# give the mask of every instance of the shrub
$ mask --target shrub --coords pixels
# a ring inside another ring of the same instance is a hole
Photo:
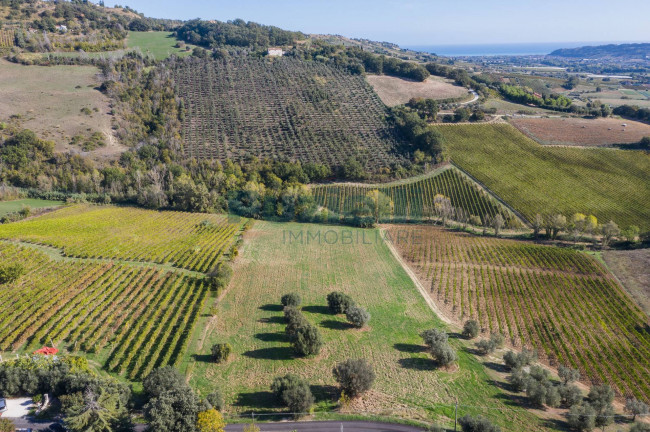
[[[364,359],[350,359],[336,364],[332,371],[335,379],[339,384],[343,392],[348,396],[354,398],[367,391],[372,387],[375,379],[375,374],[371,365]]]
[[[421,333],[424,342],[427,346],[429,352],[437,363],[442,366],[445,366],[457,360],[457,357],[455,352],[448,342],[448,336],[446,332],[436,329],[430,329]]]
[[[177,370],[170,366],[165,366],[165,367],[153,370],[143,381],[143,390],[146,396],[150,398],[157,397],[166,392],[172,390],[180,389],[181,390],[189,390],[184,378]]]
[[[224,419],[221,413],[213,408],[208,410],[204,411],[198,413],[197,418],[197,428],[199,432],[224,432],[226,424]]]
[[[633,424],[634,425],[630,428],[629,432],[650,432],[650,424],[646,423],[641,423],[637,422]]]
[[[458,420],[463,432],[500,432],[501,430],[498,426],[494,425],[486,418],[480,415],[474,417],[466,415]]]
[[[220,291],[226,287],[230,281],[233,272],[231,267],[228,263],[224,262],[219,262],[212,271],[208,273],[207,278],[211,288],[216,291]]]
[[[563,384],[559,386],[558,390],[560,397],[560,401],[563,406],[569,408],[581,402],[583,398],[581,390],[577,386],[569,384]]]
[[[296,354],[303,356],[315,355],[319,353],[323,343],[322,337],[318,329],[314,326],[308,323],[307,324],[297,327],[291,338],[292,346]]]
[[[308,383],[296,375],[290,374],[280,377],[276,377],[271,385],[271,389],[278,399],[294,413],[303,413],[309,411],[314,402],[314,399],[310,389]]]
[[[465,322],[462,333],[464,337],[469,339],[473,339],[477,337],[480,331],[480,328],[478,322],[474,320],[469,320]]]
[[[512,351],[508,351],[504,356],[504,362],[506,366],[510,369],[515,369],[520,368],[532,364],[537,359],[537,355],[534,351],[524,348],[521,353],[516,353]]]
[[[363,308],[358,306],[352,305],[347,308],[346,312],[346,317],[348,321],[356,327],[360,328],[364,327],[371,318],[370,313]]]
[[[291,306],[296,307],[300,306],[301,302],[301,298],[299,294],[295,293],[289,293],[284,295],[283,295],[281,299],[281,304],[286,307],[287,306]]]
[[[427,429],[426,428],[427,432],[445,432],[446,429],[443,427],[437,424],[432,424],[434,425],[430,425]]]
[[[228,343],[219,343],[212,346],[211,351],[212,356],[213,360],[217,363],[221,363],[227,361],[232,351],[232,346]]]
[[[212,407],[219,411],[222,411],[224,407],[224,401],[220,391],[216,390],[206,396],[206,400],[210,405]]]
[[[13,422],[7,418],[0,418],[0,432],[13,432],[17,429],[16,428]]]
[[[573,429],[580,431],[589,431],[594,429],[596,412],[588,403],[581,403],[581,404],[572,406],[567,415],[568,424]]]
[[[0,285],[4,284],[11,283],[18,279],[25,271],[24,267],[18,263],[9,264],[0,266]]]
[[[346,313],[347,309],[351,306],[354,305],[354,301],[347,295],[343,293],[339,292],[331,292],[327,297],[328,306],[331,313],[336,314]]]
[[[492,333],[489,339],[484,339],[476,343],[476,347],[481,353],[481,354],[485,355],[489,354],[493,352],[498,348],[502,347],[504,342],[504,338],[502,334],[498,333]]]
[[[299,310],[292,306],[288,306],[284,308],[284,314],[287,325],[285,329],[287,335],[291,340],[296,334],[298,329],[305,326],[309,325],[308,321],[304,317]]]
[[[564,384],[568,384],[572,382],[580,380],[580,374],[579,370],[567,367],[561,365],[558,369],[558,375],[562,380]]]

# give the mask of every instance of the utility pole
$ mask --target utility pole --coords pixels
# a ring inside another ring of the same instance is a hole
[[[458,402],[458,398],[456,398],[455,407],[455,412],[454,414],[455,418],[454,427],[454,431],[457,431],[457,416]]]

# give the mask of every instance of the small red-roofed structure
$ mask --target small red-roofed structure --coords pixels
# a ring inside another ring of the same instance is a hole
[[[37,350],[33,352],[33,354],[52,355],[54,355],[58,353],[60,351],[56,348],[52,347],[44,347],[42,348]]]

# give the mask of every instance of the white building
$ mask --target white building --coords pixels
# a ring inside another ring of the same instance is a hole
[[[284,52],[281,48],[269,48],[268,51],[268,56],[283,56]]]

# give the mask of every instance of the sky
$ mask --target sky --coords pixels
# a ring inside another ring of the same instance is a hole
[[[350,37],[392,42],[402,45],[436,45],[591,41],[650,42],[650,0],[446,0],[257,0],[119,0],[118,4],[127,5],[148,16],[160,18],[231,20],[237,18],[309,33],[338,34]],[[105,4],[112,6],[116,2],[109,0]]]

